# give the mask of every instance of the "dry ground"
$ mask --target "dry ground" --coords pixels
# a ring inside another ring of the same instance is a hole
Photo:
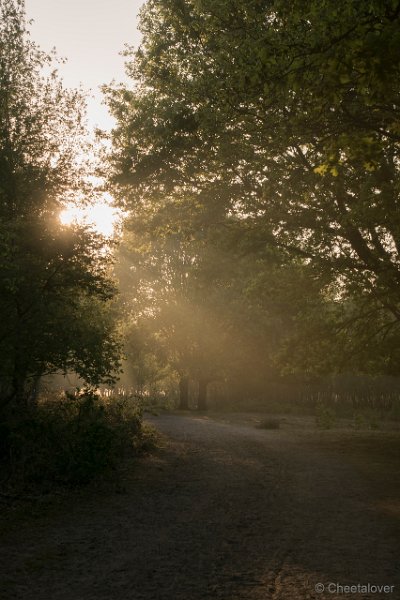
[[[400,598],[400,517],[398,456],[399,434],[384,432],[319,431],[291,423],[278,430],[257,430],[251,417],[213,419],[202,416],[164,415],[150,419],[163,434],[161,449],[127,468],[122,492],[91,488],[43,505],[34,505],[21,516],[21,508],[3,513],[0,572],[0,600],[300,600],[316,598],[342,599],[349,598]],[[397,586],[391,594],[315,593],[315,584],[329,583]]]

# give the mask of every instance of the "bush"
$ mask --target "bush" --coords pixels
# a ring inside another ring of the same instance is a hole
[[[377,411],[371,410],[365,410],[361,412],[356,412],[353,417],[353,421],[352,425],[355,430],[363,429],[367,429],[376,430],[380,428],[380,422],[379,415]]]
[[[3,479],[8,479],[9,485],[20,488],[35,484],[53,484],[78,485],[87,483],[99,474],[114,470],[128,451],[136,451],[141,447],[142,439],[141,411],[132,399],[116,400],[109,399],[105,401],[89,390],[79,395],[69,394],[59,402],[48,402],[35,408],[32,412],[21,419],[10,419],[1,425],[2,443],[0,448],[3,471]]]
[[[318,428],[323,429],[330,429],[334,426],[336,422],[336,418],[335,411],[331,408],[327,407],[324,403],[318,402],[315,409],[316,413],[316,424]]]

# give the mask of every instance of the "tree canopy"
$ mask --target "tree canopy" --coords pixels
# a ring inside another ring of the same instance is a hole
[[[127,51],[127,70],[134,81],[130,90],[123,86],[106,89],[109,105],[118,121],[112,136],[111,178],[121,202],[136,214],[152,213],[164,238],[171,239],[171,214],[175,215],[175,225],[194,247],[202,240],[206,247],[219,234],[235,228],[241,248],[268,270],[271,254],[280,255],[281,286],[272,277],[269,283],[278,293],[286,280],[286,295],[295,293],[297,278],[289,279],[295,270],[314,292],[314,300],[295,301],[289,309],[290,331],[299,344],[303,338],[315,343],[308,367],[331,348],[331,361],[322,360],[328,369],[343,369],[343,346],[353,368],[395,372],[398,367],[397,353],[400,315],[399,198],[399,33],[400,3],[374,1],[366,3],[348,0],[339,4],[331,0],[305,2],[224,0],[150,0],[143,6],[141,24],[143,43],[137,52]],[[263,294],[255,278],[253,292]]]

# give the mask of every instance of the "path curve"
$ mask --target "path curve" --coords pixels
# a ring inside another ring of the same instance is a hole
[[[373,500],[368,482],[349,464],[337,455],[320,451],[287,432],[262,430],[213,421],[207,418],[166,415],[150,419],[163,434],[162,448],[152,456],[145,458],[127,479],[125,494],[76,495],[72,506],[61,514],[61,509],[30,519],[3,535],[1,563],[2,600],[300,600],[326,598],[330,600],[400,598],[398,528],[391,516],[382,512]],[[329,585],[398,585],[392,593],[341,593],[331,586],[322,594],[315,591],[316,584]]]

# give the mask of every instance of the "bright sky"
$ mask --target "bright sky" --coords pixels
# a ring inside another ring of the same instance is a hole
[[[125,43],[137,47],[140,42],[140,35],[137,29],[139,10],[145,0],[25,0],[27,18],[35,20],[30,29],[32,38],[43,50],[48,51],[55,47],[59,57],[66,58],[68,62],[58,68],[67,87],[78,87],[80,84],[94,96],[88,103],[88,114],[89,126],[108,130],[113,126],[113,120],[103,102],[99,86],[110,83],[114,78],[116,82],[127,81],[124,71],[124,59],[119,54],[124,48]],[[105,198],[90,207],[79,207],[70,203],[60,215],[61,222],[66,225],[76,220],[82,223],[91,223],[97,231],[108,236],[113,234],[115,225],[120,217],[119,213],[110,203],[111,198]]]
[[[91,89],[95,97],[89,104],[89,123],[104,129],[110,128],[112,120],[102,102],[102,95],[97,87],[114,79],[118,81],[127,81],[124,72],[124,59],[118,54],[123,50],[125,42],[136,47],[140,44],[140,35],[137,29],[137,14],[145,0],[25,0],[27,17],[35,20],[30,29],[32,38],[47,52],[56,46],[59,56],[67,58],[68,62],[59,68],[67,87],[77,87],[81,82],[85,89]]]

